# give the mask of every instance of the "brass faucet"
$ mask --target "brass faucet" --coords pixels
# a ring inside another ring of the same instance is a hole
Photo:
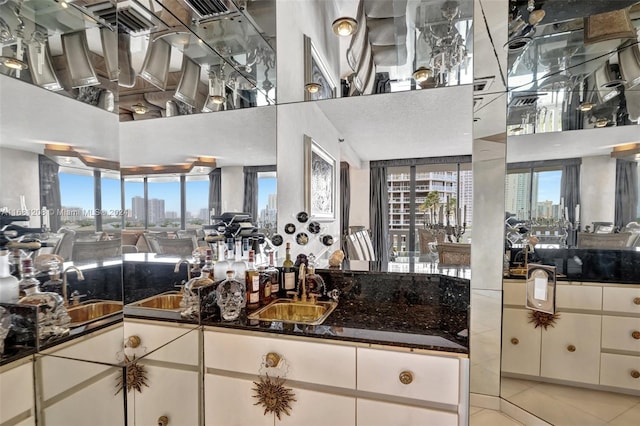
[[[174,273],[178,273],[180,268],[181,264],[186,263],[187,265],[187,280],[190,281],[191,279],[191,265],[189,261],[185,259],[182,259],[176,263],[174,270]]]
[[[301,294],[300,298],[301,302],[306,303],[307,299],[306,284],[306,268],[305,264],[301,263],[299,269],[299,277],[301,288],[302,286]]]
[[[67,286],[68,278],[67,280],[67,275],[70,270],[72,270],[76,271],[78,280],[80,281],[84,280],[84,277],[80,269],[79,269],[75,266],[69,266],[64,270],[63,275],[62,291],[62,295],[64,302],[65,307],[69,305],[68,301]]]

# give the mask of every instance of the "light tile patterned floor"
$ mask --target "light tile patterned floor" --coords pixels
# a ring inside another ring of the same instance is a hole
[[[521,426],[523,425],[510,417],[498,411],[488,409],[484,409],[476,407],[470,407],[470,426]]]
[[[626,426],[640,426],[640,397],[588,389],[545,383],[507,378],[502,377],[502,396],[506,400],[556,426],[601,426],[605,425]]]

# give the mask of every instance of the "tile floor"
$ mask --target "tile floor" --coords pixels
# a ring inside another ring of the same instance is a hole
[[[502,377],[501,396],[513,404],[535,414],[544,420],[556,426],[599,426],[603,425],[620,426],[640,426],[640,396],[634,396],[539,382]],[[517,425],[521,424],[512,419],[499,417],[502,413],[472,408],[470,420],[471,426],[494,425]]]
[[[470,426],[522,426],[522,423],[520,423],[503,413],[494,410],[475,407],[471,406],[470,409]]]

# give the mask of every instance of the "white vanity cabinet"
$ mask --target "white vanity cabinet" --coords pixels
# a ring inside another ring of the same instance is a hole
[[[437,424],[454,426],[467,424],[468,394],[468,359],[462,355],[433,352],[414,353],[407,349],[381,347],[373,348],[369,345],[292,336],[274,336],[263,333],[212,327],[204,327],[205,405],[205,425],[271,425],[320,426],[327,425],[352,426]],[[272,414],[266,415],[254,396],[255,381],[259,380],[260,366],[271,354],[277,354],[286,373],[285,386],[292,389],[296,401],[291,403],[290,415],[282,414],[280,421]]]
[[[117,382],[123,369],[106,363],[117,364],[116,354],[122,348],[122,325],[115,325],[59,345],[42,352],[36,356],[35,371],[39,402],[38,425],[51,426],[62,426],[80,424],[89,424],[97,426],[110,426],[124,423],[124,396],[122,392],[116,394]]]
[[[129,425],[138,426],[157,425],[162,416],[168,417],[169,425],[201,425],[201,378],[200,359],[201,347],[199,330],[190,325],[148,321],[134,321],[127,319],[124,328],[125,332],[124,337],[126,341],[132,336],[137,336],[140,342],[139,346],[141,357],[139,363],[146,370],[148,387],[143,386],[141,392],[131,390],[128,394],[128,413]]]
[[[8,424],[22,426],[35,426],[35,404],[33,382],[33,356],[29,356],[0,367],[0,394],[3,398],[0,402],[0,425]]]
[[[558,319],[546,329],[536,328],[529,321],[529,310],[524,308],[525,292],[525,280],[504,280],[504,301],[502,355],[502,371],[508,375],[533,379],[537,377],[574,384],[597,385],[618,388],[624,392],[640,390],[640,285],[568,282],[557,283],[556,296]]]

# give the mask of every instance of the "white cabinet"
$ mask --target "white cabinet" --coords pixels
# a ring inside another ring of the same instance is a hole
[[[502,354],[502,371],[504,372],[537,376],[540,374],[541,334],[541,328],[535,328],[529,321],[529,311],[525,309],[520,309],[504,308],[503,313]]]
[[[617,354],[603,353],[601,356],[601,361],[600,384],[636,390],[640,390],[640,356],[635,356],[623,355]]]
[[[599,380],[600,342],[597,336],[601,336],[601,316],[597,315],[566,313],[561,313],[560,317],[554,327],[549,327],[542,333],[541,360],[540,375],[544,377],[588,383],[597,384]]]
[[[623,317],[603,316],[602,323],[602,347],[607,349],[629,351],[640,352],[640,318],[632,317]]]
[[[205,426],[247,425],[320,426],[379,425],[411,426],[419,424],[456,425],[466,424],[468,381],[468,360],[464,357],[410,352],[406,349],[380,347],[375,349],[342,342],[320,343],[315,339],[286,336],[271,337],[266,333],[245,332],[211,327],[204,330],[205,392]],[[291,403],[290,415],[282,414],[280,421],[272,414],[266,415],[254,396],[254,381],[259,380],[260,366],[269,352],[278,354],[286,363],[285,386],[290,387],[296,400]],[[410,374],[410,381],[406,377],[400,378],[404,374]]]
[[[0,367],[0,394],[2,398],[0,405],[0,425],[10,420],[18,421],[20,425],[35,425],[35,404],[33,383],[33,358],[30,356]]]
[[[635,314],[640,315],[640,286],[626,286],[622,287],[605,287],[603,295],[603,310],[606,311]]]
[[[418,425],[459,426],[459,419],[456,413],[431,409],[378,401],[371,400],[363,398],[359,398],[357,402],[357,408],[358,416],[356,426],[376,426],[405,425],[409,426]]]

